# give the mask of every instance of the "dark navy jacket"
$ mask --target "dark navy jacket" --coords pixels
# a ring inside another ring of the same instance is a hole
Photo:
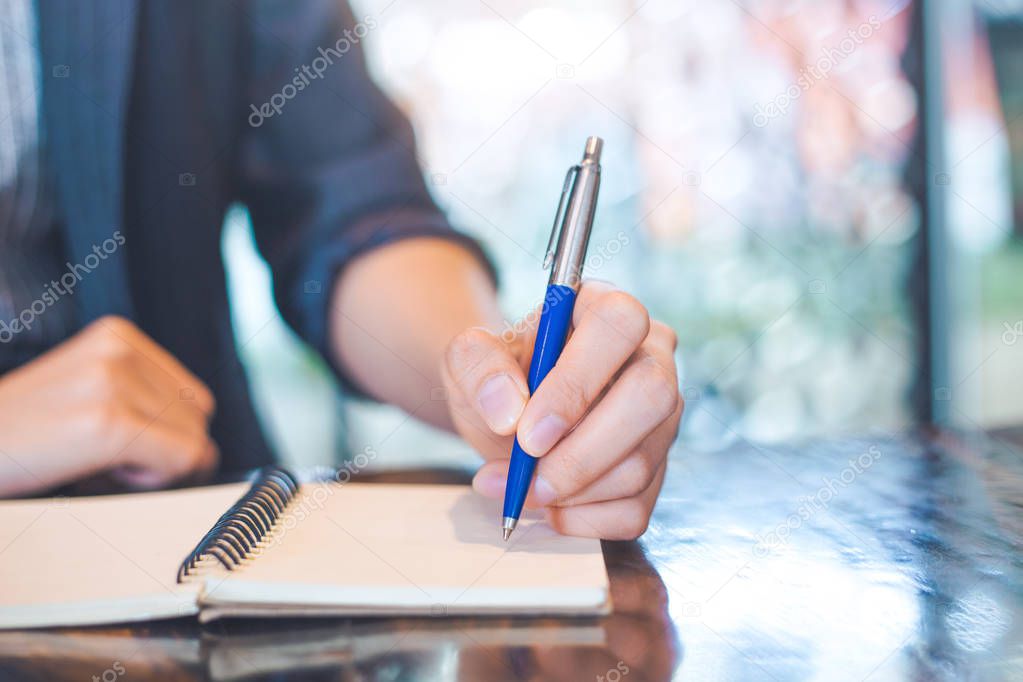
[[[45,132],[57,183],[68,261],[76,264],[119,229],[126,244],[77,285],[73,296],[82,325],[108,313],[127,316],[209,385],[219,403],[211,434],[222,450],[222,470],[239,470],[267,463],[273,457],[258,423],[232,335],[220,245],[224,210],[239,200],[249,208],[258,247],[272,269],[275,300],[287,324],[328,358],[327,324],[331,284],[351,257],[375,246],[410,235],[439,234],[479,248],[453,231],[428,196],[415,156],[411,126],[368,78],[359,44],[374,18],[354,18],[340,0],[38,0]]]

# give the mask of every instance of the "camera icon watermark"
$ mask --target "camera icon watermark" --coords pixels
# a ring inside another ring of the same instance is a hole
[[[560,79],[571,79],[575,77],[575,67],[571,64],[563,63],[556,66],[556,77]]]
[[[178,182],[179,186],[186,187],[192,187],[196,185],[197,178],[195,174],[188,172],[179,174],[178,178]]]
[[[808,282],[807,288],[809,293],[819,295],[827,293],[827,286],[825,281],[821,279],[813,279]]]
[[[1023,319],[1011,324],[1007,322],[1003,323],[1004,329],[1001,338],[1003,343],[1008,346],[1014,345],[1023,335]]]
[[[195,398],[195,392],[192,388],[184,387],[179,390],[179,399],[183,401],[193,401]]]
[[[702,604],[699,602],[690,601],[683,604],[681,610],[681,614],[683,618],[699,619],[702,614]]]
[[[936,185],[943,186],[947,186],[951,184],[951,175],[947,173],[939,173],[935,175],[934,181]]]
[[[702,391],[697,387],[688,387],[684,389],[682,396],[686,403],[690,403],[698,401],[702,398]]]
[[[951,389],[948,387],[937,387],[934,392],[934,399],[938,401],[950,401],[952,397],[951,394]]]
[[[70,66],[66,64],[59,64],[53,66],[52,71],[52,76],[55,78],[70,78]]]
[[[446,388],[441,386],[436,387],[432,387],[430,397],[432,401],[447,401],[449,397],[448,392]]]
[[[696,171],[689,171],[684,174],[682,180],[683,184],[688,187],[698,187],[702,181],[702,175]]]
[[[309,280],[304,283],[303,289],[305,294],[310,294],[314,295],[322,293],[322,285],[320,281],[314,280]]]
[[[434,173],[430,176],[431,178],[431,182],[436,186],[445,186],[447,183],[447,175],[444,173]]]

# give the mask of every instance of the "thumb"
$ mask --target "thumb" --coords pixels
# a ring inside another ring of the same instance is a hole
[[[471,328],[461,333],[449,344],[445,358],[445,368],[450,387],[459,393],[467,404],[486,424],[492,432],[501,435],[508,435],[514,432],[529,395],[525,376],[507,344],[485,328]]]

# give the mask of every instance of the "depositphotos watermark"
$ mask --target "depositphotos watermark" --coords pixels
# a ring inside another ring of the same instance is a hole
[[[596,675],[596,682],[619,682],[629,674],[631,670],[627,664],[620,659],[615,666],[610,668],[602,675]]]
[[[786,545],[792,532],[800,527],[819,512],[827,509],[831,501],[882,457],[882,453],[877,446],[871,446],[856,458],[848,460],[848,466],[842,470],[837,478],[823,478],[823,485],[812,495],[801,499],[799,507],[783,521],[767,533],[755,536],[757,541],[753,549],[754,555],[759,558],[767,556],[773,549]]]
[[[62,297],[72,295],[77,284],[99,267],[101,263],[123,246],[126,240],[121,231],[115,231],[110,238],[103,241],[101,245],[93,245],[92,252],[84,257],[81,263],[74,264],[66,262],[66,272],[57,280],[51,280],[39,297],[9,321],[0,319],[0,343],[10,343],[17,334],[32,328],[37,318],[58,302]]]
[[[762,128],[768,125],[771,120],[786,115],[791,104],[818,82],[830,78],[830,72],[851,55],[881,27],[882,23],[875,15],[871,15],[866,22],[848,30],[846,36],[837,45],[822,48],[820,57],[813,63],[803,67],[800,71],[796,81],[765,104],[757,103],[752,121],[756,127]]]
[[[257,556],[269,547],[279,544],[285,535],[313,514],[322,510],[328,501],[341,486],[351,481],[353,477],[366,468],[377,458],[378,452],[371,446],[366,446],[363,450],[355,454],[352,458],[335,469],[330,470],[329,480],[336,485],[323,485],[311,487],[311,493],[298,496],[293,502],[289,503],[283,515],[275,526],[273,533],[253,551],[253,555]]]
[[[126,674],[126,668],[119,660],[115,660],[111,666],[98,675],[92,675],[91,679],[95,682],[113,682],[122,676]]]
[[[267,101],[260,105],[250,104],[251,112],[248,118],[249,125],[254,128],[260,128],[266,120],[282,113],[284,107],[301,92],[311,85],[314,80],[322,79],[329,68],[355,47],[369,32],[378,26],[376,18],[368,15],[351,29],[344,29],[342,36],[330,47],[318,47],[319,55],[310,62],[294,69],[297,74]]]

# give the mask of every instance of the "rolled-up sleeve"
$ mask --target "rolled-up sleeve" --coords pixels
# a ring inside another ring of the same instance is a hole
[[[347,263],[362,253],[400,239],[425,236],[441,237],[463,244],[494,277],[494,267],[476,241],[454,230],[430,197],[416,156],[414,136],[409,122],[373,82],[367,73],[362,47],[380,24],[374,16],[354,18],[346,5],[336,0],[262,0],[244,4],[248,42],[245,58],[248,70],[245,132],[240,147],[241,195],[249,210],[257,245],[273,272],[275,300],[286,322],[333,365],[329,339],[329,305],[334,283]]]

